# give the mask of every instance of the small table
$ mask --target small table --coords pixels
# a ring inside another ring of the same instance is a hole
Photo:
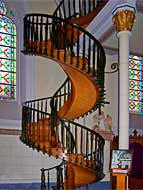
[[[116,169],[112,171],[112,176],[116,176],[116,190],[126,190],[126,185],[127,187],[126,183],[127,185],[127,174],[128,174],[127,170]]]

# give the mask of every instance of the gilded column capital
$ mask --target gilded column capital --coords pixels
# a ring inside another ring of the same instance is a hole
[[[130,10],[119,10],[121,11],[117,11],[115,15],[113,16],[112,20],[115,28],[118,32],[120,31],[124,31],[126,30],[131,31],[132,29],[132,27],[135,22],[135,12],[134,12]]]

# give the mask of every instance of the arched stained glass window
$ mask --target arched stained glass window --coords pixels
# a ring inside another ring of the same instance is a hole
[[[15,100],[16,98],[16,26],[14,22],[4,14],[6,14],[6,8],[3,2],[1,0],[0,2],[0,100]]]
[[[130,55],[129,60],[129,111],[136,112],[140,113],[143,112],[143,91],[142,93],[143,87],[143,74],[142,67],[143,65],[142,61],[142,57],[134,56],[135,55]]]

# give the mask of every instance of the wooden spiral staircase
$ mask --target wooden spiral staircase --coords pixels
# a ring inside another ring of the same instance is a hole
[[[69,14],[67,15],[63,0],[52,15],[44,14],[27,14],[24,18],[24,46],[23,53],[27,55],[33,55],[45,57],[53,60],[62,67],[68,77],[52,97],[43,98],[34,100],[28,101],[23,104],[22,119],[22,132],[20,138],[21,141],[30,147],[54,157],[62,159],[66,164],[66,174],[63,185],[63,189],[71,190],[77,187],[83,186],[100,180],[104,177],[103,170],[103,163],[104,139],[96,132],[78,123],[78,119],[87,115],[98,109],[100,110],[104,103],[104,79],[105,57],[104,50],[99,42],[88,32],[84,29],[100,10],[107,1],[94,1],[91,7],[91,1],[87,2],[90,3],[88,12],[85,8],[86,4],[82,5],[82,9],[79,1],[79,12],[77,13],[75,8],[72,14],[70,11],[71,2],[73,3],[72,7],[75,7],[75,1],[73,0],[68,3]],[[41,189],[46,189],[44,180]],[[83,39],[83,43],[80,43],[81,36]]]

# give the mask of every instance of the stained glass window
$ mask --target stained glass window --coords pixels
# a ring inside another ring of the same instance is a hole
[[[4,14],[6,14],[6,9],[4,4],[1,0],[0,2],[0,100],[15,100],[16,98],[16,26],[14,22]]]
[[[142,57],[134,56],[135,55],[130,55],[129,60],[129,110],[133,112],[143,112],[143,94],[142,90],[143,86],[143,73],[142,68],[143,64],[142,61]]]

